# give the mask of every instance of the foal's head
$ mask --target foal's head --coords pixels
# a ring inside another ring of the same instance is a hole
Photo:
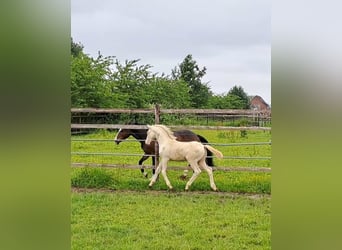
[[[172,131],[167,127],[163,125],[153,125],[151,126],[147,125],[148,128],[147,135],[145,142],[146,144],[150,144],[152,140],[158,140],[160,136],[165,136],[169,138],[169,139],[176,140],[176,137],[174,136]]]
[[[153,126],[146,125],[148,126],[147,136],[145,142],[145,144],[149,145],[149,143],[150,145],[152,141],[157,139],[157,134],[155,130],[154,131]]]
[[[116,144],[118,144],[128,138],[132,133],[131,129],[123,129],[121,128],[118,132],[114,140]]]

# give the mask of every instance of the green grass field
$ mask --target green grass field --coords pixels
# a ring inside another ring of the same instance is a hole
[[[143,177],[138,169],[104,169],[72,168],[71,178],[73,187],[102,188],[106,188],[116,190],[136,190],[140,191],[148,189],[149,180]],[[94,156],[72,155],[72,162],[126,164],[131,164],[136,165],[142,154],[143,154],[138,141],[129,141],[123,142],[119,145],[115,145],[113,141],[104,141],[98,142],[90,141],[74,141],[71,146],[72,151],[79,152],[99,152],[122,153],[135,153],[139,156]],[[241,172],[231,172],[215,171],[214,176],[217,186],[220,191],[245,193],[271,193],[271,173]],[[209,142],[224,143],[267,142],[271,140],[271,133],[262,131],[248,131],[246,135],[241,135],[240,131],[224,131],[202,130],[195,132],[205,137]],[[252,146],[214,146],[222,151],[225,156],[250,156],[254,157],[267,156],[271,155],[271,145],[254,145]],[[245,166],[270,167],[270,160],[219,159],[215,158],[214,161],[216,166]],[[210,191],[209,181],[207,173],[202,172],[190,188],[190,190],[205,191]],[[186,182],[178,177],[182,174],[182,170],[169,170],[168,173],[169,178],[176,191],[183,190]],[[99,131],[98,133],[80,136],[74,136],[71,138],[98,139],[114,139],[116,132]],[[162,177],[153,187],[154,190],[168,190]],[[179,166],[186,166],[187,162],[170,162],[170,166],[174,165]],[[143,165],[151,165],[151,161],[149,158]],[[151,170],[148,170],[149,173],[151,177]]]
[[[72,249],[207,249],[270,249],[270,197],[260,197],[234,196],[222,193],[206,194],[193,193],[145,192],[120,192],[108,193],[97,192],[91,193],[72,193],[72,213],[71,218],[72,240]]]
[[[148,187],[149,179],[144,178],[138,169],[130,169],[96,168],[86,167],[84,168],[71,168],[71,184],[73,188],[71,195],[71,211],[72,249],[198,249],[270,249],[270,215],[271,173],[237,172],[214,171],[214,176],[216,184],[220,192],[211,191],[207,174],[203,172],[193,184],[188,192],[184,191],[186,181],[179,178],[183,171],[179,170],[168,170],[168,176],[174,188],[172,192],[168,191],[162,176],[150,191]],[[138,141],[124,142],[116,146],[113,141],[107,142],[86,142],[74,141],[71,145],[71,151],[86,152],[135,153],[140,156],[92,156],[72,155],[72,162],[120,164],[129,164],[136,165],[142,154]],[[266,142],[271,141],[271,133],[261,131],[242,134],[238,131],[209,131],[201,130],[195,132],[207,138],[209,142],[221,143]],[[271,155],[271,146],[266,144],[261,146],[215,146],[226,156],[250,156],[254,157]],[[270,167],[270,160],[214,159],[215,166],[227,166]],[[116,132],[100,131],[92,134],[72,137],[73,138],[100,139],[114,139]],[[175,166],[187,166],[186,162],[170,163]],[[144,165],[151,165],[151,160],[147,160]],[[148,170],[150,178],[152,170]]]

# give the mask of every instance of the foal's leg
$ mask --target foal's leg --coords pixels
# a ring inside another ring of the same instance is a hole
[[[189,181],[187,182],[185,187],[185,191],[187,191],[191,185],[201,172],[201,170],[198,165],[197,162],[191,162],[191,163],[189,162],[191,167],[193,170],[193,174]]]
[[[162,169],[161,171],[164,179],[166,183],[170,190],[174,189],[173,188],[166,174],[168,160],[166,160],[162,159]]]
[[[207,166],[205,162],[205,160],[201,160],[199,163],[200,167],[205,170],[206,170],[209,176],[210,184],[211,188],[215,191],[218,191],[216,185],[214,181],[213,175],[213,171],[212,168]]]
[[[157,167],[154,174],[153,175],[149,184],[149,187],[153,187],[152,186],[156,181],[158,177],[160,172],[161,172],[162,162],[160,162]]]
[[[138,164],[141,165],[141,169],[140,169],[142,174],[143,174],[146,179],[148,177],[148,173],[146,172],[145,171],[144,167],[142,165],[143,162],[149,158],[149,156],[143,155],[141,159],[139,160]]]
[[[156,168],[155,165],[156,161],[156,157],[155,156],[151,156],[152,158],[152,174],[153,176],[156,172]],[[159,179],[159,173],[156,179],[157,182]]]
[[[167,165],[168,159],[162,159],[157,168],[155,173],[152,177],[151,182],[150,181],[149,187],[153,187],[152,186],[156,181],[160,173],[161,171],[166,183],[169,188],[169,189],[173,189],[173,188],[166,174]]]
[[[156,174],[155,173],[156,168],[155,170],[155,165],[156,157],[155,156],[152,156],[152,174]]]
[[[169,188],[171,191],[173,188],[170,181],[169,182],[169,177],[168,179],[166,173],[167,165],[167,161],[164,165],[163,163],[162,172],[162,174],[164,178],[166,184]]]

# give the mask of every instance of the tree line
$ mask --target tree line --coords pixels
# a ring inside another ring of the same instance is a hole
[[[72,107],[85,108],[83,107],[102,108],[149,108],[157,103],[163,108],[203,108],[226,109],[248,109],[250,105],[248,95],[241,86],[233,86],[227,93],[221,94],[214,94],[207,83],[203,82],[203,77],[206,73],[206,67],[200,68],[197,63],[193,58],[191,54],[187,55],[181,63],[173,68],[170,75],[152,73],[152,66],[148,64],[143,65],[139,64],[139,59],[121,62],[113,56],[104,56],[99,53],[97,57],[94,58],[84,53],[84,46],[80,43],[74,42],[71,37],[71,101]]]

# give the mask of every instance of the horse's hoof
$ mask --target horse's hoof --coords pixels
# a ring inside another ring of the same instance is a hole
[[[187,176],[183,175],[182,174],[179,178],[182,180],[186,180],[187,178]]]

